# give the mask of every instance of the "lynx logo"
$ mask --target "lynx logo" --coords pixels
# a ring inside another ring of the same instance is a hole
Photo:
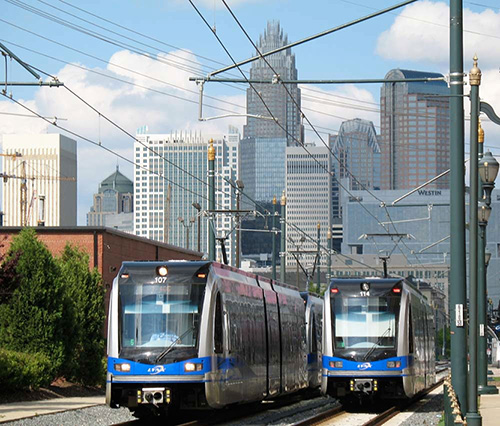
[[[358,364],[357,366],[359,370],[366,370],[372,367],[371,364],[372,363],[361,363],[363,364]]]
[[[165,371],[165,367],[163,366],[154,366],[156,367],[148,368],[147,372],[153,374],[159,374],[164,372]]]

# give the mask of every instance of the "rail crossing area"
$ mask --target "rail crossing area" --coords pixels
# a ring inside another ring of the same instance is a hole
[[[314,397],[308,400],[284,402],[280,406],[260,407],[252,406],[243,418],[227,420],[224,425],[276,424],[301,425],[367,425],[384,424],[389,426],[404,425],[438,425],[444,409],[443,404],[443,386],[441,385],[403,411],[390,413],[382,420],[379,416],[389,410],[368,410],[345,409],[332,398]],[[105,405],[105,400],[104,396],[60,398],[38,401],[25,401],[17,403],[0,404],[0,423],[16,426],[63,425],[74,426],[91,425],[141,424],[140,420],[133,419],[127,409],[113,410]],[[500,412],[500,395],[481,395],[479,406],[484,426],[495,426],[499,424]],[[203,421],[198,420],[176,424],[190,425],[215,424],[208,421],[206,415]],[[500,380],[500,369],[492,368],[491,380],[496,379]],[[268,402],[262,406],[270,406]],[[323,417],[317,417],[323,412]]]

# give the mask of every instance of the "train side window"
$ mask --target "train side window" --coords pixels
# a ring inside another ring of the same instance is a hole
[[[317,346],[317,339],[316,320],[315,316],[313,313],[312,322],[312,329],[311,333],[312,345],[312,353],[316,353],[318,351]]]
[[[409,339],[409,354],[412,354],[414,351],[414,341],[413,324],[412,309],[410,304],[409,311],[409,329],[408,333]]]
[[[217,354],[222,354],[223,350],[223,320],[222,309],[221,296],[219,292],[216,297],[215,317],[214,332],[214,352]]]

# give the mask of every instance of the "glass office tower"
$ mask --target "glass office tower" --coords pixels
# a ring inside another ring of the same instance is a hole
[[[449,159],[450,147],[449,126],[449,90],[445,81],[426,82],[386,83],[381,87],[381,146],[382,162],[381,189],[411,189],[425,182],[446,170],[450,168]],[[442,74],[395,69],[388,72],[385,78],[389,79],[437,77],[443,77]],[[426,188],[443,189],[449,187],[449,176],[447,175],[431,184]]]

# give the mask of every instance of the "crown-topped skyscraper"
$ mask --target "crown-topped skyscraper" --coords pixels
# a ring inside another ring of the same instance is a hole
[[[301,123],[299,107],[301,102],[300,90],[296,84],[288,84],[287,88],[292,97],[288,95],[283,84],[255,84],[247,90],[247,113],[271,118],[268,108],[279,124],[271,120],[248,117],[243,134],[244,139],[241,146],[241,178],[245,185],[245,192],[253,198],[259,201],[271,201],[274,195],[280,194],[285,186],[285,146],[296,146],[303,142],[304,129]],[[288,49],[253,62],[250,72],[250,79],[276,80],[275,73],[283,80],[296,80],[298,75],[295,63],[295,55]],[[278,21],[269,21],[263,35],[261,35],[257,44],[259,51],[264,53],[288,44],[288,40]],[[255,90],[261,95],[261,99]],[[271,65],[273,70],[266,62]]]

